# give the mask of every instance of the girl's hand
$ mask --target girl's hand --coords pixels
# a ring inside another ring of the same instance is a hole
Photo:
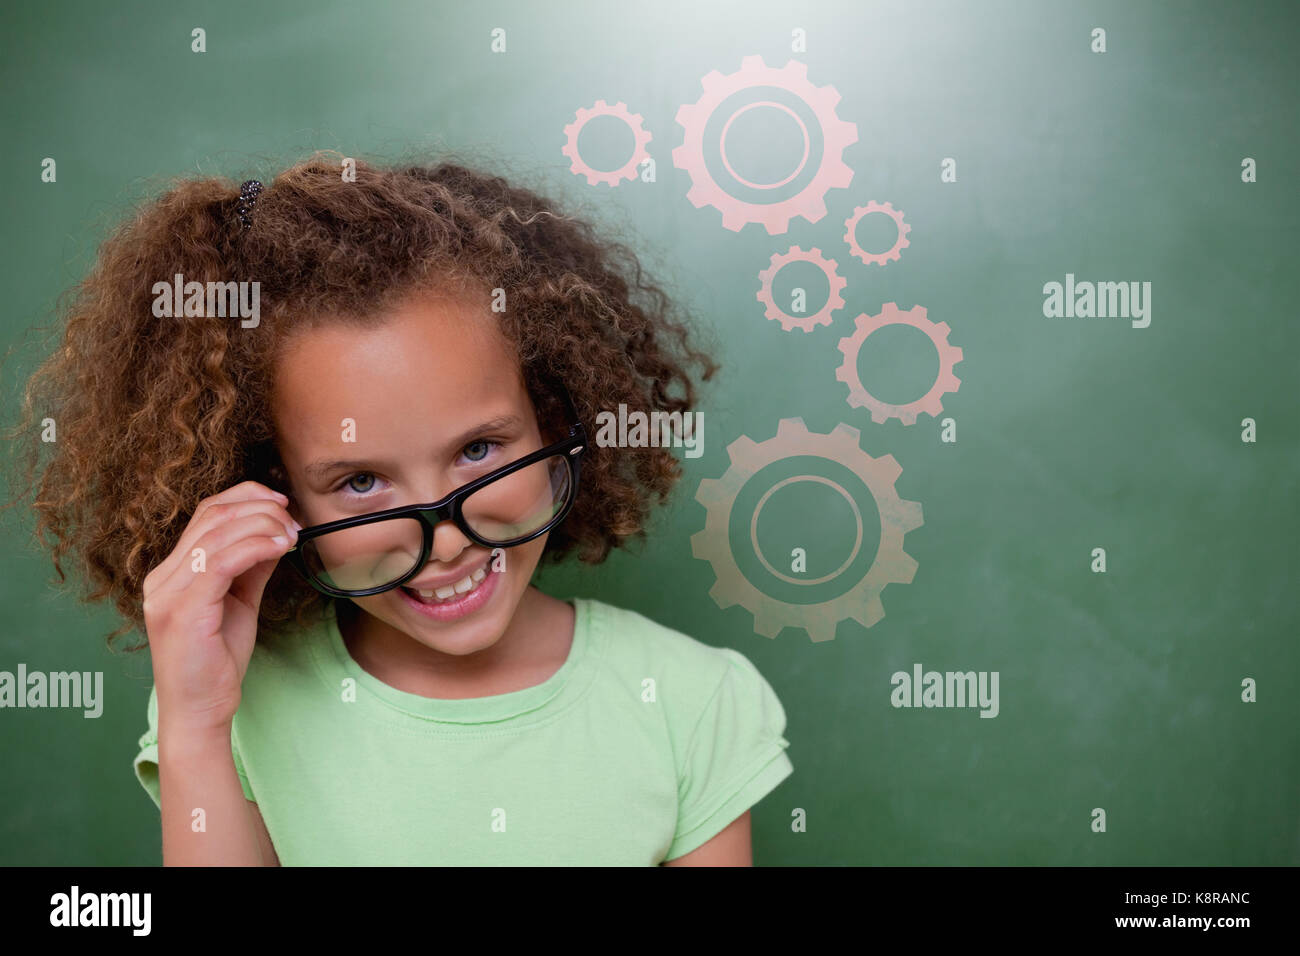
[[[171,729],[206,731],[228,727],[239,707],[242,681],[255,646],[258,612],[263,591],[279,559],[294,545],[299,528],[286,509],[288,499],[258,482],[246,481],[201,501],[173,551],[147,575],[143,586],[145,626],[151,652],[159,711]]]

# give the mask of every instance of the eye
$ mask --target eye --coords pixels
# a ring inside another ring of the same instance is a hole
[[[374,483],[374,475],[367,473],[359,473],[352,476],[344,482],[344,487],[356,493],[363,494],[373,489]],[[358,482],[359,478],[365,487],[357,487],[354,483]]]
[[[482,462],[487,456],[491,447],[499,444],[488,440],[479,440],[468,444],[465,448],[466,457],[471,461],[476,462]],[[481,453],[476,454],[471,453],[471,449],[477,448],[482,448]]]

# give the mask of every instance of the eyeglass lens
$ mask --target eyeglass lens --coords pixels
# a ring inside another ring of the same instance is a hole
[[[364,590],[389,584],[412,572],[419,562],[423,543],[423,521],[413,516],[370,523],[317,536],[304,542],[301,550],[309,571],[323,584],[338,590]],[[476,490],[462,501],[462,513],[468,525],[479,537],[494,544],[508,544],[543,529],[565,506],[571,491],[571,471],[565,455],[555,455],[515,471]]]

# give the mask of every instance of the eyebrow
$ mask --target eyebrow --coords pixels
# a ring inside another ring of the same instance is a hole
[[[515,414],[507,414],[494,417],[464,431],[449,443],[449,447],[458,448],[469,443],[470,439],[485,432],[511,429],[523,423],[521,417]],[[337,469],[354,469],[359,470],[373,466],[375,460],[357,459],[332,459],[319,461],[305,466],[304,470],[310,478],[320,478]]]

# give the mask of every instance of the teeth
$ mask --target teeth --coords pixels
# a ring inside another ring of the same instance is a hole
[[[471,590],[486,577],[486,572],[482,567],[452,585],[442,587],[432,590],[421,590],[417,592],[423,599],[444,601],[458,594],[462,594]]]

